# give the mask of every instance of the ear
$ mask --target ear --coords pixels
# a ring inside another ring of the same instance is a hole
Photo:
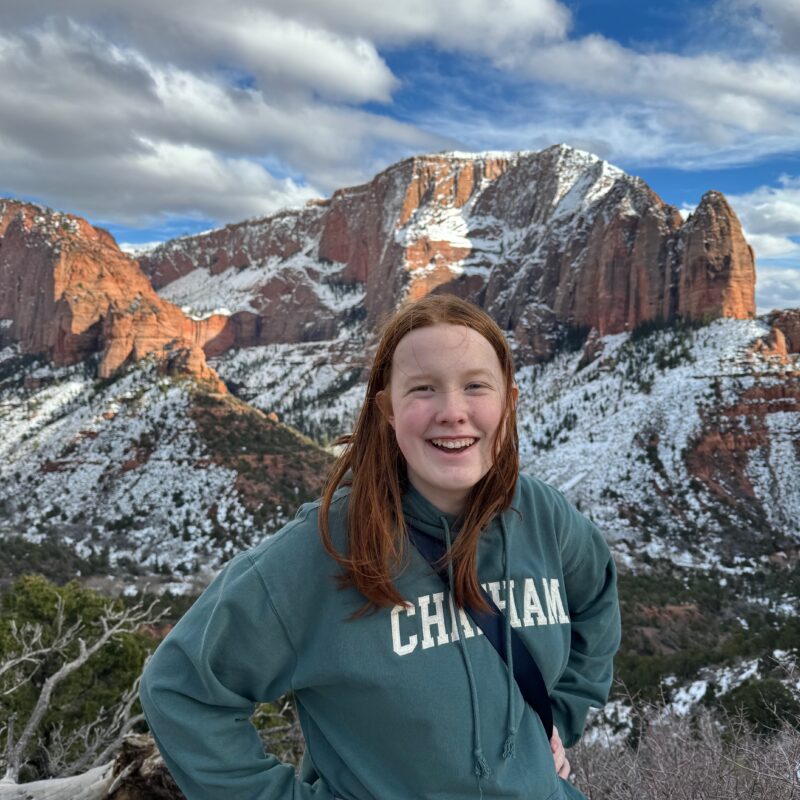
[[[395,425],[390,396],[386,390],[381,390],[376,395],[376,401],[379,409],[391,427],[394,429]]]

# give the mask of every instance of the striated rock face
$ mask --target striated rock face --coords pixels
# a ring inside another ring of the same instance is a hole
[[[706,316],[742,318],[753,315],[755,307],[755,271],[753,250],[746,242],[737,218],[722,194],[708,191],[703,197],[699,206],[680,232],[683,256],[678,295],[678,314],[691,319],[702,319]]]
[[[779,335],[783,342],[783,354],[794,353],[800,353],[800,309],[787,309],[789,310],[773,311],[768,316],[767,321],[772,327],[772,334],[776,339]]]
[[[371,328],[404,300],[443,290],[480,303],[519,342],[522,361],[546,358],[569,326],[588,326],[602,335],[630,329],[647,320],[754,316],[754,260],[738,221],[722,195],[709,191],[686,223],[675,208],[665,204],[641,181],[589,154],[560,145],[537,153],[455,154],[415,157],[394,165],[364,185],[338,191],[330,199],[270,217],[167,243],[140,260],[143,269],[163,296],[199,312],[212,312],[221,301],[231,318],[216,347],[331,339],[349,322],[365,318]]]
[[[0,200],[0,318],[12,321],[6,336],[19,342],[24,353],[45,353],[57,366],[76,363],[95,353],[100,353],[99,376],[107,377],[128,360],[137,360],[153,352],[163,359],[181,359],[187,370],[211,382],[219,392],[226,390],[214,371],[206,363],[202,347],[225,329],[225,317],[210,318],[199,323],[187,318],[178,308],[158,296],[136,262],[122,253],[108,232],[93,227],[83,219],[27,204]]]
[[[721,396],[719,403],[701,414],[702,431],[696,438],[685,457],[689,474],[697,479],[747,525],[744,529],[754,533],[769,528],[768,518],[781,515],[781,504],[772,497],[759,496],[753,485],[752,462],[755,456],[784,446],[796,452],[795,460],[800,454],[800,441],[796,436],[796,416],[800,407],[800,373],[795,370],[783,381],[766,384],[757,383],[725,401]],[[775,494],[792,491],[791,485],[774,486]],[[796,528],[796,519],[783,519],[786,529]],[[765,503],[771,503],[770,513],[765,513]],[[782,427],[771,420],[783,419]]]
[[[634,328],[647,320],[754,315],[754,259],[734,214],[720,193],[708,192],[687,222],[640,181],[590,154],[559,145],[537,153],[449,154],[411,158],[394,165],[363,185],[338,191],[328,200],[164,244],[136,263],[119,251],[111,235],[77,218],[10,201],[0,201],[0,318],[14,321],[0,336],[19,340],[28,352],[46,352],[58,363],[71,363],[101,351],[101,374],[108,375],[128,358],[186,350],[179,362],[214,380],[204,361],[237,346],[331,340],[361,321],[371,331],[402,302],[439,291],[452,292],[482,305],[517,342],[519,363],[546,359],[571,328],[592,328],[599,336]]]

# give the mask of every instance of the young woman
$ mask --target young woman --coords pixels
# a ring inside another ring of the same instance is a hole
[[[166,763],[189,800],[340,798],[358,800],[501,798],[548,800],[583,796],[565,780],[570,768],[563,749],[579,739],[588,708],[606,702],[620,630],[614,565],[600,532],[553,488],[518,471],[517,394],[510,350],[498,326],[481,309],[444,294],[407,305],[387,324],[376,354],[359,419],[333,469],[320,502],[304,505],[293,522],[252,550],[233,559],[159,647],[144,675],[140,700]],[[523,699],[512,671],[463,609],[486,607],[479,585],[483,584],[502,612],[507,644],[513,628],[535,659],[548,689],[556,729],[549,741],[539,716]],[[275,699],[292,690],[308,748],[299,774],[264,751],[249,718],[254,703]],[[448,587],[407,539],[408,526],[441,540],[447,550]]]

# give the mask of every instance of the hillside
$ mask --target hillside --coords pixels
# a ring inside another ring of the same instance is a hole
[[[3,540],[0,579],[35,570],[64,581],[76,575],[112,576],[115,589],[137,586],[138,579],[163,582],[174,591],[198,590],[224,559],[281,526],[301,502],[317,497],[330,457],[311,441],[266,414],[215,390],[215,383],[165,372],[155,358],[141,361],[105,380],[96,379],[96,360],[69,367],[55,367],[38,357],[22,356],[13,345],[0,351],[0,536]]]
[[[138,261],[122,254],[110,235],[80,218],[16,201],[0,201],[0,583],[34,570],[62,583],[74,577],[105,592],[135,594],[148,584],[160,592],[185,594],[182,609],[229,556],[282,526],[301,503],[318,495],[332,457],[323,448],[353,425],[380,319],[404,301],[434,291],[455,292],[483,306],[505,330],[518,365],[520,442],[523,468],[559,488],[602,528],[618,562],[625,634],[617,668],[629,689],[650,698],[662,695],[679,711],[769,678],[782,679],[800,649],[797,567],[800,539],[800,309],[754,317],[754,257],[724,196],[710,191],[686,221],[638,179],[586,153],[558,146],[538,153],[445,154],[407,159],[362,186],[342,189],[328,200],[164,244]],[[630,704],[620,696],[595,727],[614,737],[630,731]]]

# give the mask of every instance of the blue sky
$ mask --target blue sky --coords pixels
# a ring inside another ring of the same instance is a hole
[[[537,150],[560,141],[590,151],[641,177],[667,201],[688,211],[709,188],[726,193],[757,253],[759,308],[800,306],[800,4],[797,0],[646,3],[623,0],[401,0],[231,0],[224,6],[211,0],[141,0],[130,7],[93,0],[11,0],[0,13],[0,105],[0,195],[30,199],[83,216],[110,229],[121,243],[153,242],[274,211],[370,178],[374,173],[410,154],[448,150]]]

